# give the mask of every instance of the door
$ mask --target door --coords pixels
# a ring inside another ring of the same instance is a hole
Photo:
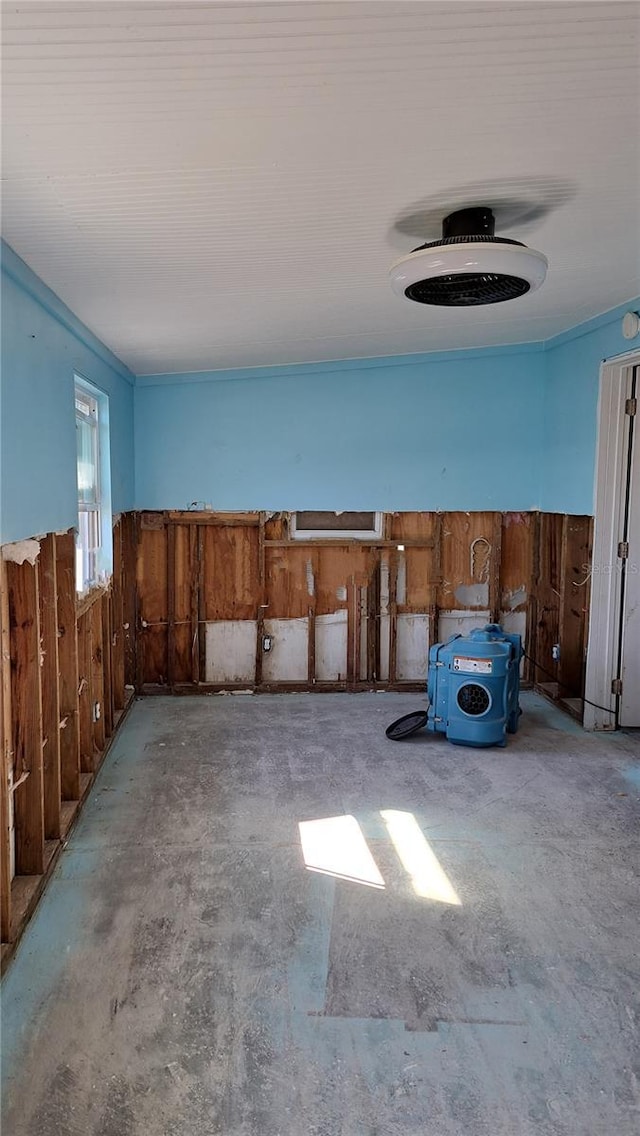
[[[621,560],[622,609],[620,647],[620,667],[621,689],[619,711],[619,725],[629,727],[640,727],[640,429],[638,425],[637,403],[640,392],[640,366],[634,366],[633,371],[630,409],[635,412],[629,416],[628,476],[624,488],[625,498],[623,547],[621,551],[628,554]]]
[[[593,557],[591,569],[591,601],[585,691],[584,722],[585,728],[611,730],[620,726],[640,727],[640,420],[637,409],[640,393],[640,355],[635,353],[604,363],[601,370]]]

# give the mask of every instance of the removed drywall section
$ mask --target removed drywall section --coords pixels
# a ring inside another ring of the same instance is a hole
[[[537,514],[407,512],[384,515],[383,536],[357,540],[336,534],[324,541],[292,539],[288,514],[184,512],[144,512],[133,521],[137,532],[137,689],[220,689],[251,686],[257,689],[354,689],[403,686],[425,687],[429,643],[500,618],[506,610],[512,625],[526,628],[531,593]]]
[[[115,513],[133,507],[133,377],[6,244],[2,244],[2,256],[1,451],[0,539],[3,543],[75,526],[77,517],[76,450],[74,396],[74,372],[82,375],[109,396],[112,502]]]

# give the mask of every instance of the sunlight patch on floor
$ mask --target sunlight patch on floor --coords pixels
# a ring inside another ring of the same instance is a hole
[[[453,905],[461,905],[461,901],[423,833],[413,813],[393,810],[381,810],[381,815],[397,854],[404,868],[410,877],[416,895],[421,898],[431,899]]]
[[[299,822],[300,837],[305,864],[308,869],[377,888],[384,888],[385,884],[366,842],[359,823],[354,816],[344,815],[335,817]]]

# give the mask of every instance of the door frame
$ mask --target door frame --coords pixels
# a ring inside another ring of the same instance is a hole
[[[630,396],[633,368],[640,365],[640,351],[636,350],[604,361],[601,365],[600,376],[594,503],[595,519],[591,571],[591,593],[585,688],[585,698],[598,707],[584,703],[583,726],[591,730],[615,730],[618,725],[619,695],[612,693],[612,679],[617,677],[622,591],[618,544],[622,537],[624,510],[623,494],[626,487],[629,433],[625,402]]]

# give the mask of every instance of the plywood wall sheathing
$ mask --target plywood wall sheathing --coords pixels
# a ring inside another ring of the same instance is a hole
[[[61,776],[61,801],[78,801],[80,797],[80,749],[78,653],[75,581],[75,541],[73,531],[55,537],[56,557],[58,643],[58,662],[59,674],[58,689],[60,722],[59,733]]]
[[[11,890],[13,847],[12,822],[12,806],[10,798],[10,771],[13,767],[13,735],[11,704],[11,675],[8,590],[6,578],[6,565],[0,557],[0,937],[3,942],[8,942],[11,936]]]
[[[207,649],[218,651],[236,627],[245,686],[248,675],[244,624],[250,624],[256,647],[253,683],[260,690],[267,673],[269,690],[275,687],[273,675],[282,673],[276,659],[266,660],[262,644],[266,625],[285,635],[286,621],[304,621],[307,650],[306,675],[296,663],[296,689],[357,689],[360,685],[405,686],[420,654],[413,640],[419,616],[432,643],[443,636],[440,632],[462,621],[466,629],[488,621],[501,622],[531,638],[532,620],[541,619],[547,636],[560,634],[559,603],[549,605],[549,566],[539,563],[538,549],[545,545],[547,559],[552,550],[555,521],[528,513],[452,513],[412,512],[385,515],[382,538],[366,540],[342,539],[336,534],[324,541],[290,539],[289,514],[229,514],[191,512],[141,514],[138,520],[137,575],[139,626],[139,688],[202,686],[214,675],[239,674],[207,658]],[[342,669],[334,665],[339,649],[341,612],[347,620],[346,660]],[[579,648],[569,605],[563,614],[569,653]],[[543,580],[539,597],[533,576]],[[409,624],[398,620],[415,616],[409,635]],[[416,675],[414,686],[424,679]]]
[[[167,682],[167,544],[166,528],[161,514],[143,514],[140,526],[137,557],[137,587],[139,600],[138,621],[138,657],[142,672],[141,677],[143,682],[162,684]],[[150,523],[150,516],[154,517],[154,523]]]
[[[11,699],[13,723],[13,795],[15,815],[15,858],[16,874],[37,875],[43,873],[45,832],[44,825],[43,747],[40,651],[40,621],[37,565],[26,560],[20,564],[11,561],[6,564],[12,667]]]
[[[57,566],[55,534],[48,534],[40,543],[40,552],[38,560],[38,582],[40,613],[41,670],[44,795],[44,816],[45,838],[58,839],[60,835],[61,782],[60,747],[59,670],[57,600]]]

